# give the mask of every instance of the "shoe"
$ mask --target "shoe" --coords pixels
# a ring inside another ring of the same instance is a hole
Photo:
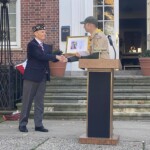
[[[28,128],[27,130],[26,126],[19,126],[19,131],[22,132],[28,132]]]
[[[46,129],[42,126],[43,127],[35,127],[35,131],[46,132],[48,132],[48,129]]]

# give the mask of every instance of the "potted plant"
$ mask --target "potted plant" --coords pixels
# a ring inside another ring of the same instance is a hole
[[[140,65],[141,69],[143,75],[148,76],[150,76],[150,50],[147,50],[143,52],[139,58]]]
[[[65,73],[66,67],[66,63],[63,63],[59,61],[54,62],[50,61],[49,60],[50,74],[52,76],[59,77],[63,77]],[[63,52],[59,50],[53,50],[53,54],[58,55],[62,55]]]

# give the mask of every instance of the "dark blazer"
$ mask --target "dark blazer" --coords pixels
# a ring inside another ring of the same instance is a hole
[[[51,45],[43,44],[44,50],[43,52],[41,45],[40,47],[39,43],[34,39],[28,43],[27,48],[27,63],[24,74],[23,79],[37,82],[43,81],[42,80],[47,71],[47,80],[50,80],[50,76],[49,61],[57,61],[56,57],[57,56],[52,54],[52,47]]]

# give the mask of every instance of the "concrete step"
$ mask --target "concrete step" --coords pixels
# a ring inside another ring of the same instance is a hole
[[[45,112],[44,114],[44,118],[47,119],[86,119],[86,112],[76,112],[78,111],[73,112],[63,111],[65,112],[59,111],[55,111],[57,112]],[[146,120],[150,119],[150,113],[148,112],[140,113],[142,112],[131,113],[127,112],[129,113],[116,112],[118,113],[114,112],[113,115],[113,119],[116,120]],[[30,117],[33,118],[33,111],[30,112]]]
[[[59,100],[55,99],[56,100],[50,99],[52,100],[44,100],[45,103],[86,103],[86,100],[78,100],[70,99],[66,100],[64,99],[60,100],[59,98]]]
[[[150,93],[114,93],[114,97],[120,96],[124,97],[128,96],[129,98],[129,96],[138,97],[139,96],[140,97],[144,96],[142,97],[147,97],[145,96],[149,97],[150,95]]]
[[[74,96],[68,95],[70,96],[45,96],[44,98],[46,103],[48,100],[49,102],[53,100],[53,101],[58,100],[60,100],[60,102],[63,101],[68,101],[72,100],[77,101],[87,100],[86,96]],[[114,96],[114,100],[150,100],[150,96],[148,95],[139,95],[141,94],[137,95],[130,95],[126,94],[128,95],[118,95]]]
[[[150,83],[145,81],[146,82],[138,82],[134,83],[132,82],[128,82],[126,81],[125,83],[117,82],[119,83],[114,83],[114,86],[146,86],[144,87],[149,86],[150,86]]]
[[[86,112],[85,111],[79,112],[81,111],[62,111],[64,112],[60,111],[57,111],[53,112],[45,111],[44,114],[44,119],[53,119],[51,120],[58,119],[86,119]],[[30,118],[33,118],[34,114],[34,113],[32,110],[30,113]]]
[[[150,104],[150,100],[141,100],[137,99],[139,100],[113,100],[113,104],[121,104],[119,105],[124,104]],[[85,103],[86,103],[86,102],[85,101]]]
[[[140,113],[146,112],[150,112],[150,104],[114,104],[113,109],[113,111],[119,113],[117,112],[130,113],[128,112],[133,113],[140,112],[138,113],[142,112]]]
[[[149,120],[150,118],[150,112],[133,112],[135,113],[131,112],[132,113],[128,112],[127,113],[121,112],[114,112],[113,118],[117,120]]]
[[[64,97],[69,96],[67,97],[71,96],[69,97],[77,96],[75,97],[84,96],[87,94],[85,93],[47,93],[46,92],[45,97],[51,97],[56,95],[59,96],[63,96]],[[150,93],[128,93],[122,92],[124,93],[114,93],[114,97],[120,96],[124,97],[129,96],[127,97],[132,96],[139,97],[137,96],[142,97],[140,96],[146,97],[144,96],[150,97]]]
[[[65,77],[61,78],[52,78],[51,82],[48,82],[47,85],[48,86],[63,85],[61,86],[69,85],[67,86],[72,85],[86,85],[87,83],[87,77]],[[150,77],[138,76],[121,76],[123,77],[117,76],[119,77],[114,77],[114,84],[124,84],[128,83],[135,84],[146,83],[146,85],[150,85]]]
[[[48,89],[47,88],[46,93],[48,92],[53,93],[86,93],[87,91],[85,87],[84,89],[78,88],[75,89],[73,88],[74,89],[70,88],[71,89],[60,88],[58,87],[57,89],[53,88],[54,89]]]
[[[118,85],[114,86],[114,89],[129,89],[127,90],[132,89],[150,89],[150,86],[146,86],[145,84],[140,86],[138,85],[120,85],[116,86]]]
[[[144,95],[140,96],[142,95],[128,95],[128,94],[125,96],[120,95],[114,96],[114,100],[150,100],[150,96]]]
[[[46,96],[45,95],[44,100],[48,101],[46,100],[63,100],[61,101],[66,100],[76,100],[77,101],[82,100],[86,100],[87,99],[85,95],[83,96],[71,96],[73,95],[65,96],[60,96],[62,95],[58,96],[54,95],[56,96]]]
[[[87,93],[87,89],[86,88],[84,89],[79,89],[81,88],[75,89],[66,89],[59,88],[55,89],[48,89],[47,88],[46,93],[59,93],[63,94],[61,93],[67,94],[67,93],[71,95],[71,93],[79,93],[77,94],[83,93]],[[114,93],[150,93],[150,89],[114,89]]]
[[[83,112],[77,111],[71,111],[73,112],[67,111],[54,111],[56,112],[45,111],[44,114],[44,118],[47,119],[54,119],[52,120],[57,119],[86,119],[86,111],[81,111]],[[114,112],[113,115],[113,119],[116,120],[149,120],[150,118],[150,112],[126,112],[128,113],[120,112]],[[12,111],[8,111],[4,110],[2,111],[0,111],[0,114],[8,114],[12,113]],[[34,113],[32,110],[30,113],[30,118],[33,118],[34,114]]]
[[[62,89],[68,90],[73,89],[74,90],[78,89],[85,90],[87,89],[87,86],[47,86],[46,88],[46,92],[50,92],[50,94],[52,89],[52,91],[55,90],[57,91],[58,90],[64,90]],[[117,85],[119,86],[115,85],[114,88],[115,90],[120,89],[129,89],[127,90],[132,89],[138,89],[136,90],[140,89],[144,89],[142,90],[146,89],[150,89],[150,86],[146,86],[145,84],[140,86],[139,84],[137,85],[130,85],[126,84],[128,85]]]
[[[86,104],[72,103],[71,104],[67,103],[44,103],[44,111],[48,112],[63,111],[86,111]],[[20,110],[20,109],[22,105],[21,103],[19,104],[17,104],[18,109]],[[34,105],[33,103],[31,111],[32,110],[33,112],[34,108]]]
[[[82,86],[80,87],[84,86],[83,87],[85,86],[86,88],[87,82],[85,81],[86,82],[82,81],[77,81],[75,80],[74,82],[62,81],[58,83],[59,82],[53,82],[55,83],[49,82],[51,83],[47,84],[47,87],[52,87],[56,86],[54,87],[58,86],[62,87],[67,86]],[[114,81],[114,86],[123,86],[121,85],[128,86],[133,86],[131,85],[138,86],[150,86],[150,81],[144,81],[146,80],[141,81],[135,80],[137,81],[132,82],[134,81],[129,81],[127,80],[126,82],[126,80],[122,82],[120,81]]]
[[[80,89],[78,88],[82,89],[86,89],[87,87],[85,84],[84,86],[80,85],[77,86],[71,85],[72,86],[68,85],[64,86],[60,85],[52,86],[49,85],[49,87],[47,84],[46,91],[51,91],[51,89],[67,89],[65,90],[70,89]]]
[[[136,79],[141,80],[146,80],[144,79],[149,80],[150,80],[150,76],[136,75],[126,75],[122,76],[118,75],[115,75],[114,77],[115,81],[116,79],[121,80],[128,80],[126,79],[131,80],[138,80]],[[52,79],[53,81],[56,80],[59,81],[66,80],[70,81],[73,80],[77,79],[75,80],[80,80],[87,79],[87,76],[65,76],[63,77],[51,77],[51,81]]]
[[[44,103],[44,110],[47,111],[51,112],[60,111],[86,111],[87,106],[85,105],[87,104],[80,104],[74,103],[70,104],[66,103],[62,104],[64,103]],[[122,112],[126,113],[131,112],[129,113],[134,112],[150,112],[150,104],[114,104],[113,107],[113,111],[116,112]],[[22,103],[21,105],[21,103],[17,105],[19,110],[21,110]],[[32,106],[32,112],[34,109],[34,103]]]
[[[83,77],[72,77],[56,78],[52,78],[51,82],[47,82],[47,87],[44,99],[45,104],[45,118],[50,119],[85,119],[86,117],[86,105],[87,99],[86,95],[87,91],[87,77],[85,76]],[[114,119],[150,119],[150,77],[136,76],[115,76],[114,79],[114,104],[113,108],[114,114]],[[31,116],[33,116],[33,111],[31,111]],[[18,108],[20,108],[21,104],[20,105],[19,103]],[[34,110],[33,107],[32,110]]]
[[[114,93],[150,93],[150,89],[146,89],[140,88],[142,89],[114,89]]]
[[[148,100],[140,99],[136,99],[132,100],[134,99],[128,100],[124,99],[120,100],[121,99],[117,100],[114,100],[113,103],[116,104],[150,104],[150,98],[149,100],[147,99]],[[86,104],[86,100],[46,100],[43,102],[48,103],[53,103],[51,104],[56,103],[62,103],[62,104],[66,103],[70,104],[73,103],[79,104],[77,103],[82,104]]]

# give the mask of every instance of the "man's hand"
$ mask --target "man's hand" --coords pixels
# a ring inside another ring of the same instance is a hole
[[[68,62],[68,58],[63,55],[63,62],[66,63]]]
[[[61,62],[67,62],[68,60],[65,56],[61,55],[56,55],[56,59],[57,59]]]
[[[63,62],[68,62],[68,59],[66,57]]]
[[[81,58],[81,56],[77,51],[75,55],[77,56],[75,57]]]

